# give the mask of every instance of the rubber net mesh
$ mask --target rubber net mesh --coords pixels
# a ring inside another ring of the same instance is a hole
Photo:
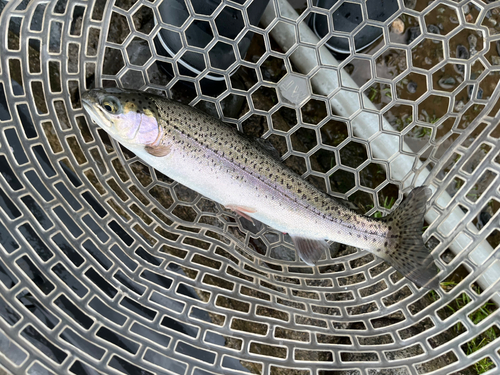
[[[336,30],[330,16],[344,2],[332,2],[332,9],[295,1],[296,15],[283,0],[271,0],[259,25],[248,21],[250,1],[215,3],[211,14],[200,13],[188,2],[184,19],[171,20],[160,12],[161,1],[14,1],[0,2],[0,363],[7,374],[253,374],[336,375],[495,374],[500,371],[498,293],[500,135],[497,86],[500,68],[500,8],[495,1],[398,1],[396,11],[383,21],[370,19],[365,1],[350,2],[360,11],[360,26],[348,31]],[[308,267],[298,259],[289,237],[259,223],[253,224],[150,168],[92,124],[81,107],[80,92],[98,86],[117,86],[150,90],[201,109],[223,119],[249,135],[269,139],[287,165],[327,193],[346,199],[360,213],[380,216],[389,213],[412,187],[426,183],[434,192],[426,217],[424,238],[440,269],[441,287],[433,291],[418,288],[385,263],[364,251],[332,243],[331,253],[315,267]],[[217,16],[228,6],[243,25],[236,35],[224,35]],[[355,53],[356,33],[368,25],[380,35],[368,49]],[[351,50],[334,64],[326,47],[333,35]],[[324,19],[330,30],[320,40],[306,30],[311,16]],[[180,48],[169,55],[157,40],[162,29],[178,40]],[[205,43],[191,43],[190,28],[203,24],[213,37]],[[194,73],[182,64],[197,55],[204,65]],[[218,66],[216,48],[229,56],[229,66]],[[249,32],[253,37],[245,56],[239,47]]]

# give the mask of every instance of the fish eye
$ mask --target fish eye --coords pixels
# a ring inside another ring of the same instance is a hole
[[[108,112],[112,114],[118,113],[117,112],[119,107],[117,102],[115,99],[111,98],[105,98],[102,103],[102,107]]]

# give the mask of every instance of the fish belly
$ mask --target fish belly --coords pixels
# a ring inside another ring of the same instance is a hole
[[[226,207],[240,207],[245,214],[277,230],[291,235],[320,240],[331,240],[366,249],[377,248],[383,240],[378,236],[368,236],[358,233],[353,225],[349,223],[340,224],[312,210],[296,199],[287,195],[238,166],[208,150],[199,150],[187,152],[181,148],[174,148],[169,155],[162,157],[155,157],[140,149],[131,150],[147,163],[159,171],[185,186]]]

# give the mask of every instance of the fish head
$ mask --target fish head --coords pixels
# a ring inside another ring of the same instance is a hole
[[[107,132],[115,139],[128,147],[151,145],[158,143],[161,137],[161,129],[157,121],[158,117],[157,108],[153,96],[142,91],[132,90],[127,90],[116,88],[100,88],[90,90],[82,94],[82,100],[83,106],[94,122]]]

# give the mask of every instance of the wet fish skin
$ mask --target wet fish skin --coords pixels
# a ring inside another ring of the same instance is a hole
[[[419,286],[434,288],[438,287],[437,269],[432,256],[423,243],[421,231],[425,206],[430,194],[430,189],[425,187],[415,188],[404,202],[389,216],[379,219],[356,214],[310,184],[263,150],[258,143],[248,139],[228,125],[198,110],[165,98],[140,91],[114,89],[94,89],[82,94],[83,105],[93,120],[114,138],[154,168],[180,183],[221,204],[243,215],[260,221],[291,236],[302,260],[311,265],[315,264],[328,248],[326,240],[331,240],[364,249],[387,261]]]

